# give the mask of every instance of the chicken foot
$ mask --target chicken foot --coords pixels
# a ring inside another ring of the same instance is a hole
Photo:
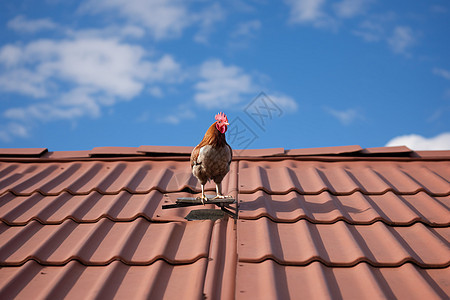
[[[205,205],[205,202],[209,201],[208,200],[208,199],[205,194],[204,191],[204,186],[205,185],[201,184],[201,190],[202,188],[201,197],[199,197],[203,205]]]
[[[222,196],[221,189],[221,183],[217,184],[216,182],[216,195],[213,199],[212,197],[213,201],[215,199],[222,199],[231,198],[231,196],[223,195]]]

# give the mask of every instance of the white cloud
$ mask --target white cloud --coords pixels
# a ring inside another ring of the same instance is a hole
[[[339,3],[333,4],[324,0],[285,0],[285,2],[290,8],[289,23],[310,24],[318,28],[325,28],[336,32],[343,18],[349,18],[363,13],[367,10],[368,4],[373,0],[343,0]]]
[[[289,19],[290,23],[311,24],[316,27],[321,28],[325,28],[333,30],[337,30],[338,26],[338,22],[335,18],[330,15],[326,13],[324,8],[325,0],[285,0],[285,3],[290,6],[290,15]]]
[[[164,54],[159,60],[152,62],[147,63],[148,68],[145,68],[145,77],[149,80],[153,82],[176,82],[182,79],[181,67],[170,54]]]
[[[12,45],[6,45],[0,49],[0,63],[2,63],[8,66],[17,65],[15,64],[19,63],[22,57],[22,50],[20,47]]]
[[[222,61],[215,59],[204,62],[200,68],[200,74],[201,81],[195,85],[196,93],[194,96],[196,103],[207,108],[220,108],[229,107],[242,101],[244,95],[256,92],[256,89],[252,81],[252,77],[244,72],[242,69],[236,66],[225,66]]]
[[[394,26],[393,23],[397,18],[396,14],[392,12],[380,14],[372,14],[368,16],[358,25],[357,29],[352,30],[352,33],[362,38],[367,42],[387,41],[388,36],[387,32],[390,32]]]
[[[184,120],[194,119],[196,115],[195,114],[191,109],[185,105],[181,105],[177,107],[175,111],[158,119],[159,122],[166,123],[174,125],[177,125]]]
[[[286,0],[285,2],[291,7],[290,18],[291,22],[295,23],[299,23],[316,21],[324,17],[324,12],[323,14],[322,8],[326,0]]]
[[[164,94],[161,88],[157,86],[152,86],[154,87],[150,87],[148,91],[150,94],[151,95],[155,97],[160,98],[164,96]]]
[[[261,28],[261,22],[258,20],[250,20],[252,21],[243,22],[238,24],[236,29],[231,34],[232,37],[250,37],[254,36],[257,31]]]
[[[6,142],[10,142],[12,141],[14,137],[28,137],[29,135],[28,128],[23,125],[16,122],[9,122],[9,123],[2,125],[0,125],[0,141]]]
[[[0,74],[0,87],[36,97],[42,97],[47,95],[52,85],[58,85],[57,81],[65,81],[80,86],[88,87],[103,92],[112,96],[117,96],[123,98],[131,98],[140,93],[146,81],[159,81],[173,79],[180,67],[170,55],[163,55],[159,60],[153,61],[146,60],[146,51],[141,47],[128,44],[112,39],[88,38],[58,41],[52,40],[41,40],[32,42],[20,49],[21,55],[21,62],[11,59],[5,59],[4,61],[8,68]],[[12,46],[6,46],[0,50],[0,59],[4,50]]]
[[[338,110],[328,107],[324,107],[324,110],[331,115],[337,119],[341,124],[345,125],[349,125],[358,119],[362,120],[364,118],[361,113],[359,113],[357,109],[350,108],[345,110]]]
[[[239,51],[239,49],[243,49],[248,48],[251,44],[251,40],[257,37],[260,30],[262,26],[261,22],[258,20],[252,20],[243,22],[237,24],[235,28],[231,31],[230,35],[231,39],[228,42],[228,46],[231,51]]]
[[[3,117],[23,126],[27,125],[56,120],[70,120],[85,116],[97,117],[101,115],[101,107],[111,105],[120,100],[129,100],[139,95],[147,84],[152,84],[156,89],[158,84],[180,81],[180,66],[171,55],[164,55],[151,60],[147,52],[141,47],[110,38],[90,38],[79,36],[75,34],[75,38],[60,40],[37,40],[22,46],[6,45],[0,49],[0,90],[34,97],[38,100],[31,104],[8,109],[3,112]],[[17,127],[8,126],[2,129],[2,140],[16,136],[26,136],[18,133]]]
[[[77,30],[68,29],[66,32],[67,36],[77,39],[82,39],[103,38],[101,39],[109,38],[113,39],[122,38],[142,38],[145,34],[145,30],[141,27],[133,25],[126,25],[122,26],[112,25],[107,27],[99,28],[92,28]]]
[[[389,12],[381,14],[368,14],[369,8],[376,0],[341,0],[334,4],[330,1],[322,0],[286,0],[284,1],[290,8],[290,14],[289,21],[292,23],[307,24],[311,24],[316,27],[330,29],[336,32],[344,20],[367,14],[365,18],[351,33],[367,42],[377,42],[381,41],[386,42],[391,50],[396,53],[410,56],[409,50],[417,41],[419,34],[411,28],[407,26],[393,25],[393,21],[397,19],[397,15],[393,12]]]
[[[383,38],[385,31],[384,27],[383,27],[382,23],[372,20],[365,20],[360,24],[358,29],[352,31],[353,34],[362,38],[367,42],[375,42],[379,41]]]
[[[209,35],[213,30],[213,25],[225,18],[225,11],[218,2],[212,4],[200,10],[189,9],[190,1],[176,0],[116,0],[112,1],[108,0],[88,0],[80,6],[79,12],[90,14],[107,14],[111,12],[115,13],[123,19],[129,24],[139,25],[147,29],[150,34],[157,40],[179,37],[186,28],[196,24],[199,28],[198,32],[194,35],[194,41],[202,43],[207,43]]]
[[[403,145],[413,150],[450,150],[450,132],[446,132],[431,138],[426,138],[422,136],[415,134],[405,135],[393,138],[385,146],[399,146]]]
[[[217,3],[215,3],[202,11],[198,13],[192,15],[192,19],[200,24],[200,29],[194,37],[194,41],[201,43],[208,44],[208,38],[211,33],[213,29],[214,24],[225,19],[225,13],[222,7]]]
[[[57,120],[69,120],[88,115],[92,117],[98,117],[100,114],[100,105],[103,104],[111,103],[111,101],[106,101],[104,97],[92,89],[86,88],[76,88],[63,94],[58,98],[52,101],[35,103],[25,107],[10,108],[3,113],[4,117],[25,123],[35,120],[41,122],[45,122]]]
[[[248,74],[238,66],[232,65],[228,66],[224,65],[222,61],[217,59],[212,59],[204,62],[200,67],[199,73],[200,81],[195,86],[196,91],[194,98],[197,105],[210,109],[217,108],[219,109],[237,107],[245,100],[250,101],[260,89],[261,78]],[[267,96],[285,112],[295,112],[298,108],[297,102],[291,97],[279,92],[275,91]],[[265,77],[260,74],[260,77]]]
[[[291,113],[297,111],[298,107],[297,103],[292,97],[278,93],[276,93],[268,95],[268,97],[286,113]]]
[[[77,84],[93,87],[125,98],[130,98],[136,95],[141,91],[143,84],[140,79],[144,78],[149,67],[149,63],[142,61],[144,53],[143,49],[139,47],[122,44],[113,40],[91,39],[78,39],[80,40],[57,42],[50,41],[39,43],[31,44],[28,49],[31,53],[35,53],[39,56],[44,57],[44,61],[41,63],[40,68],[44,73],[59,76]],[[46,59],[46,56],[52,56],[54,59]]]
[[[21,121],[26,122],[30,120],[36,120],[44,122],[50,121],[61,120],[70,120],[75,118],[80,117],[93,112],[82,108],[81,105],[76,105],[68,107],[63,107],[57,103],[38,103],[26,107],[20,108],[12,108],[5,111],[4,116],[8,118],[13,119],[17,121]]]
[[[416,41],[415,35],[411,28],[406,26],[396,26],[393,31],[392,35],[388,39],[388,43],[391,48],[393,52],[406,54],[408,49],[413,45]]]
[[[19,67],[20,68],[15,68],[3,73],[0,73],[0,90],[11,92],[17,92],[22,94],[29,95],[36,98],[42,98],[48,95],[47,89],[48,82],[46,82],[47,77],[43,74],[40,74],[28,69]]]
[[[349,18],[362,14],[366,12],[369,6],[373,1],[374,0],[344,0],[334,5],[335,10],[337,15],[340,17],[345,18]]]
[[[151,32],[154,37],[158,39],[176,36],[179,36],[184,28],[188,26],[193,21],[184,1],[174,0],[116,0],[112,1],[108,0],[89,0],[81,6],[81,11],[88,13],[100,13],[114,11],[130,22],[144,26]]]
[[[437,75],[445,79],[450,80],[450,71],[440,68],[435,68],[432,70],[433,74]]]
[[[53,29],[57,27],[57,24],[56,24],[49,19],[42,19],[30,20],[25,17],[26,16],[19,15],[14,18],[7,23],[8,28],[12,29],[19,32],[32,33],[34,33],[43,30],[49,30]]]
[[[356,29],[352,30],[352,33],[367,42],[385,42],[391,51],[398,54],[402,54],[408,57],[411,56],[410,51],[411,47],[417,43],[420,33],[407,26],[403,26],[395,25],[398,17],[394,12],[387,13],[376,15],[369,15],[365,20],[360,23]]]

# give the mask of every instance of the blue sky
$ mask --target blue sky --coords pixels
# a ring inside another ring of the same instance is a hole
[[[86,150],[101,146],[177,145],[196,146],[218,111],[225,111],[230,122],[228,139],[233,148],[302,148],[351,145],[366,147],[405,144],[414,149],[450,149],[450,4],[448,0],[396,1],[367,0],[227,1],[126,0],[46,1],[0,1],[0,148],[46,147],[50,150]]]

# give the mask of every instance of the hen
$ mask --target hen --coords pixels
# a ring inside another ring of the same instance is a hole
[[[227,116],[221,112],[214,117],[216,121],[209,127],[202,140],[192,151],[190,161],[193,175],[200,181],[202,190],[201,195],[201,200],[203,204],[208,200],[204,192],[204,186],[208,180],[213,180],[216,185],[216,196],[212,199],[223,199],[228,197],[222,195],[221,187],[221,183],[226,174],[229,172],[229,168],[232,158],[232,150],[226,141],[225,134],[227,130],[228,122]]]

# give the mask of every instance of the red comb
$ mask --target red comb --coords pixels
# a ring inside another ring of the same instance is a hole
[[[227,116],[222,112],[221,112],[217,114],[216,113],[215,120],[219,121],[220,120],[227,122],[228,122]]]

